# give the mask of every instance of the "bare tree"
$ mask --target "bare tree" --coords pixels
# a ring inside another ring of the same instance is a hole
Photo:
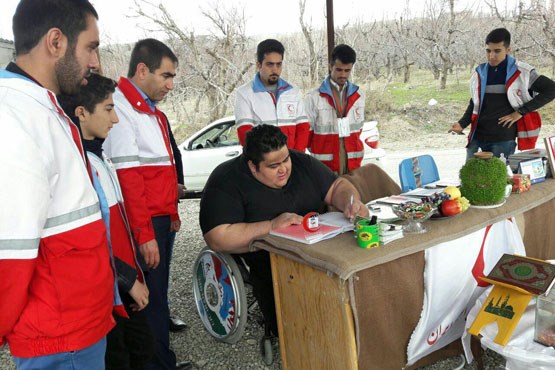
[[[433,73],[435,78],[439,80],[439,89],[445,89],[449,73],[452,71],[454,65],[453,54],[460,35],[465,32],[463,28],[464,26],[466,12],[458,13],[455,12],[455,0],[443,0],[439,2],[428,0],[422,17],[418,22],[418,28],[416,34],[416,42],[420,43],[424,52],[423,61]]]
[[[316,51],[315,43],[313,39],[313,28],[311,24],[307,24],[305,20],[305,12],[306,0],[299,0],[299,21],[303,35],[305,39],[307,46],[309,54],[308,59],[309,81],[311,86],[315,85],[318,81],[320,79],[318,75],[319,62]]]
[[[226,8],[213,4],[209,10],[202,10],[202,14],[210,23],[210,33],[206,35],[196,35],[194,31],[189,31],[179,26],[167,8],[161,3],[157,5],[146,0],[135,0],[135,7],[136,15],[150,21],[156,30],[164,32],[175,50],[179,53],[181,65],[187,68],[181,68],[179,83],[175,96],[179,97],[180,105],[191,98],[194,100],[193,107],[188,115],[196,118],[201,109],[205,107],[209,120],[220,118],[226,114],[230,105],[230,97],[234,91],[254,64],[249,56],[249,41],[245,32],[245,16],[243,11],[234,7]]]

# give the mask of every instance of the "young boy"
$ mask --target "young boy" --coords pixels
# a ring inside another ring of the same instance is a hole
[[[121,301],[114,301],[114,309],[117,326],[107,335],[107,346],[105,360],[107,369],[142,369],[153,355],[153,339],[143,311],[148,303],[149,294],[142,272],[136,259],[135,249],[123,203],[119,182],[111,163],[102,153],[102,143],[107,136],[109,131],[118,121],[113,102],[112,95],[117,85],[115,81],[92,73],[87,79],[88,83],[82,87],[77,95],[71,96],[65,95],[58,98],[62,107],[80,128],[83,144],[91,169],[94,186],[100,202],[103,219],[106,225],[108,239],[114,256],[114,262]]]

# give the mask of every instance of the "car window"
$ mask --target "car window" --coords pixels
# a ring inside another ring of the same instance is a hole
[[[209,148],[230,146],[235,145],[239,145],[239,141],[236,128],[235,129],[234,121],[226,121],[228,122],[223,122],[211,128],[191,142],[191,149],[205,149]]]

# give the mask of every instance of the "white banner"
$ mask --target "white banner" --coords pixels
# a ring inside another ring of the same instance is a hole
[[[425,250],[425,261],[424,281],[425,287],[423,307],[420,320],[411,337],[407,350],[407,366],[414,364],[418,360],[460,338],[464,331],[466,315],[474,305],[477,298],[485,288],[479,286],[485,284],[477,278],[488,274],[504,253],[526,255],[521,235],[514,219],[502,221],[458,239],[437,245]]]

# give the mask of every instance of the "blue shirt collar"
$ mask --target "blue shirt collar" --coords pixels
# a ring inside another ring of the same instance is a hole
[[[131,84],[135,87],[147,104],[153,113],[155,111],[156,107],[156,102],[150,99],[131,79],[128,79]]]
[[[286,81],[281,78],[279,78],[277,83],[276,94],[276,100],[278,99],[279,95],[283,92],[288,90],[292,88],[292,86]],[[269,91],[263,83],[260,78],[259,74],[258,72],[255,76],[253,84],[253,91],[256,92],[267,92]]]

